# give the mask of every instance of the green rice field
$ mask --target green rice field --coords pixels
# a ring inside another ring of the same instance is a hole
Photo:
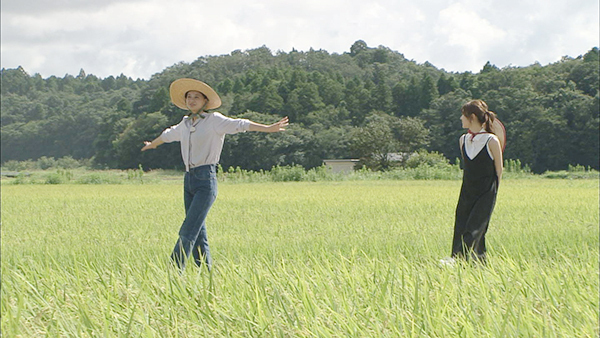
[[[599,180],[508,179],[502,182],[487,238],[488,265],[463,263],[441,267],[439,260],[449,255],[460,181],[366,181],[266,183],[219,183],[219,196],[208,217],[209,240],[215,265],[212,273],[191,265],[181,274],[168,262],[184,213],[181,181],[118,185],[44,184],[15,185],[3,184],[1,194],[1,330],[5,337],[599,337]]]

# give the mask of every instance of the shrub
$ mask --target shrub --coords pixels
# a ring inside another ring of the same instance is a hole
[[[277,182],[298,181],[302,181],[305,172],[304,168],[300,165],[295,165],[293,166],[276,166],[271,169],[271,176],[273,181]]]
[[[435,166],[432,166],[426,163],[423,163],[414,168],[404,168],[382,173],[382,178],[386,179],[405,180],[458,180],[462,178],[462,173],[458,165],[443,164],[439,164]]]
[[[95,173],[88,174],[81,177],[77,180],[77,183],[84,184],[121,184],[122,180],[115,176],[105,173],[99,173],[93,172]]]
[[[20,173],[12,183],[17,185],[30,184],[34,182],[31,179],[29,174]]]
[[[129,169],[126,171],[127,175],[127,179],[130,181],[136,181],[136,180],[142,183],[143,185],[144,181],[144,178],[143,180],[144,173],[143,168],[141,164],[139,164],[137,169]]]
[[[78,168],[82,166],[80,162],[78,160],[74,159],[70,156],[66,156],[56,160],[55,166],[59,168],[66,169],[73,169]]]
[[[512,159],[508,159],[504,160],[504,171],[508,173],[531,173],[531,169],[530,168],[527,164],[523,165],[519,159],[514,160]]]
[[[38,168],[42,170],[46,170],[52,168],[56,166],[56,160],[52,157],[41,156],[36,162]]]
[[[321,181],[329,181],[334,180],[334,176],[325,165],[323,165],[318,167],[312,168],[307,171],[305,176],[305,180],[314,182]]]
[[[416,168],[421,166],[425,164],[431,167],[445,166],[449,164],[449,160],[441,154],[437,152],[420,151],[410,155],[406,161],[404,166],[407,168]]]
[[[8,160],[10,161],[5,162],[3,166],[3,169],[5,169],[9,171],[19,171],[17,172],[28,170],[36,169],[37,167],[36,163],[35,163],[30,160],[24,161]]]
[[[569,165],[568,170],[564,170],[551,172],[546,172],[541,175],[542,177],[552,179],[596,179],[600,178],[600,172],[590,167],[586,167],[579,165],[574,165],[576,166]]]
[[[61,184],[65,183],[65,179],[64,176],[58,173],[52,173],[54,174],[49,174],[46,178],[45,183],[48,184]]]

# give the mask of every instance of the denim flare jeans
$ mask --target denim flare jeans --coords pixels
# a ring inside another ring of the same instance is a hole
[[[171,257],[178,267],[183,270],[185,266],[187,258],[192,254],[196,265],[201,266],[205,263],[210,272],[212,265],[212,259],[210,253],[208,242],[206,224],[205,220],[210,209],[217,196],[217,188],[216,165],[206,165],[192,168],[185,174],[184,181],[184,199],[186,216],[179,232],[179,239],[176,244]]]

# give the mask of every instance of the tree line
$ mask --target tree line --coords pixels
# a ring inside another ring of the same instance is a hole
[[[251,170],[269,169],[278,165],[301,165],[306,168],[320,166],[324,158],[359,158],[372,169],[387,169],[395,164],[389,154],[409,154],[416,151],[439,152],[449,159],[460,157],[458,138],[463,132],[459,119],[461,106],[470,99],[482,98],[505,124],[508,136],[505,158],[519,160],[536,172],[565,169],[570,165],[581,165],[599,169],[599,51],[596,46],[580,57],[564,57],[558,62],[544,66],[536,63],[526,67],[506,67],[501,69],[487,62],[478,74],[448,72],[429,63],[419,64],[384,46],[373,48],[360,39],[352,45],[349,52],[338,54],[321,50],[273,52],[265,46],[245,51],[237,50],[227,55],[201,57],[190,63],[182,62],[169,67],[147,80],[134,80],[124,75],[99,78],[82,70],[77,76],[51,77],[44,79],[38,74],[30,75],[22,68],[1,70],[1,161],[37,159],[41,157],[88,159],[97,167],[104,168],[182,168],[178,144],[167,144],[152,152],[140,152],[142,141],[154,139],[165,127],[178,123],[185,113],[170,103],[168,87],[176,78],[187,77],[199,79],[211,85],[221,96],[224,105],[217,110],[228,116],[246,118],[265,123],[276,122],[281,116],[289,116],[292,124],[284,134],[245,133],[227,136],[221,160],[224,169],[231,166]]]

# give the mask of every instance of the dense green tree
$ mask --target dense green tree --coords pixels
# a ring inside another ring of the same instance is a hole
[[[113,75],[110,76],[106,78],[101,81],[101,86],[104,91],[114,90],[116,86],[116,81]]]
[[[355,56],[368,49],[367,43],[362,40],[358,40],[351,46],[350,50],[350,54],[351,56]]]
[[[553,139],[549,145],[541,151],[539,160],[532,163],[532,169],[539,171],[546,170],[557,170],[564,169],[567,165],[575,163],[586,166],[593,166],[598,164],[598,152],[600,148],[598,133],[599,122],[598,105],[598,96],[591,97],[576,90],[564,89],[557,92],[552,99],[552,105],[545,116],[556,130],[552,135]]]
[[[320,96],[324,104],[329,105],[338,106],[344,97],[344,84],[334,80],[330,78],[325,78],[322,82],[318,87]]]
[[[374,76],[375,82],[375,88],[371,90],[373,97],[373,109],[381,111],[389,112],[391,109],[393,100],[392,95],[392,91],[388,84],[388,78],[386,70],[384,67],[376,67]]]
[[[357,128],[352,133],[350,146],[353,151],[360,156],[362,164],[374,170],[381,170],[390,169],[399,153],[406,157],[406,154],[425,147],[428,142],[428,130],[423,126],[423,121],[413,118],[399,118],[380,112],[373,112],[365,119],[365,125]]]
[[[422,108],[422,103],[423,101],[421,97],[422,91],[422,85],[416,77],[411,77],[409,83],[400,82],[395,85],[393,92],[393,99],[396,115],[401,116],[418,116]]]
[[[218,86],[218,89],[221,94],[222,95],[226,95],[233,90],[234,82],[229,78],[227,78],[221,82]]]
[[[429,108],[432,101],[436,99],[439,95],[436,83],[430,75],[426,73],[423,77],[420,84],[419,103],[419,110],[425,109]]]
[[[345,104],[350,114],[351,123],[356,126],[362,124],[366,116],[370,109],[372,97],[369,91],[364,87],[362,82],[357,78],[353,78],[352,80],[347,82],[345,90]]]
[[[407,91],[408,85],[405,81],[398,81],[393,87],[391,91],[392,93],[392,110],[396,116],[400,116],[407,115],[405,108],[409,99]]]
[[[97,166],[104,168],[118,168],[120,164],[115,145],[117,145],[116,140],[121,132],[127,128],[135,120],[132,117],[124,118],[122,114],[116,111],[107,113],[98,126],[98,134],[93,142],[93,146],[95,153],[95,161]]]
[[[310,112],[322,108],[324,105],[319,94],[318,87],[313,83],[305,82],[298,85],[295,89],[290,92],[286,106],[289,117],[293,120],[304,121],[304,117]]]
[[[459,85],[454,76],[451,73],[450,75],[442,73],[439,78],[437,82],[437,87],[439,96],[440,95],[444,95],[453,91],[459,88]]]
[[[450,159],[454,159],[460,156],[460,150],[458,144],[458,140],[460,136],[464,131],[460,122],[461,108],[470,98],[468,93],[463,90],[459,89],[442,96],[432,102],[430,108],[423,111],[422,117],[425,121],[425,125],[429,130],[432,136],[429,146],[429,150],[440,152]]]
[[[262,88],[259,94],[248,104],[248,109],[255,111],[259,111],[272,114],[283,114],[284,101],[282,97],[278,94],[277,89],[275,85],[269,85]]]
[[[399,152],[404,153],[408,153],[425,148],[429,144],[430,138],[430,131],[425,127],[425,123],[421,118],[403,117],[396,121],[392,125],[392,130],[394,134],[394,138],[397,140]]]
[[[379,46],[376,50],[373,51],[373,62],[378,63],[385,63],[389,62],[389,56],[391,52],[389,49],[383,46]]]
[[[459,75],[460,80],[459,83],[460,88],[470,93],[472,97],[481,97],[481,93],[477,80],[477,75],[474,74],[470,72],[466,72]]]
[[[17,123],[23,123],[27,120],[25,112],[28,110],[32,103],[28,97],[12,93],[2,95],[2,99],[0,102],[0,108],[1,112],[0,117],[0,124],[2,127]]]
[[[599,53],[597,47],[576,58],[567,57],[546,66],[535,63],[527,67],[507,67],[500,69],[488,62],[479,73],[448,73],[427,62],[421,65],[386,47],[369,48],[361,39],[350,46],[350,52],[340,54],[317,50],[272,53],[266,46],[219,56],[202,56],[191,63],[179,62],[145,80],[134,80],[122,74],[101,79],[82,70],[75,76],[41,78],[39,74],[30,75],[22,68],[1,70],[1,161],[71,156],[76,159],[93,157],[97,166],[109,168],[134,168],[141,164],[150,168],[181,168],[178,144],[165,145],[154,152],[140,153],[141,142],[156,137],[163,129],[180,121],[185,112],[170,103],[168,89],[171,82],[180,77],[199,78],[214,87],[224,101],[218,111],[231,116],[248,116],[265,123],[274,122],[284,115],[290,116],[292,124],[287,132],[277,136],[249,133],[227,136],[222,164],[250,169],[269,169],[272,165],[299,164],[308,167],[319,165],[322,158],[365,156],[358,153],[354,138],[361,129],[372,138],[365,145],[380,142],[377,135],[393,138],[395,152],[406,152],[415,147],[410,140],[452,159],[459,156],[458,138],[463,132],[459,119],[461,106],[470,99],[482,98],[507,127],[508,141],[504,157],[519,160],[537,172],[567,168],[569,164],[579,164],[598,168],[599,110]],[[386,167],[385,163],[375,161],[373,167]],[[369,114],[376,109],[380,114]]]
[[[356,128],[352,134],[350,147],[355,153],[359,155],[362,164],[374,170],[384,170],[390,168],[392,164],[392,159],[389,154],[398,152],[399,148],[388,119],[382,114],[374,114],[368,117],[364,126]]]
[[[2,69],[0,74],[1,82],[0,91],[2,95],[6,94],[11,93],[24,96],[30,93],[32,86],[32,82],[30,77],[23,68],[19,66],[17,69]]]
[[[227,135],[221,158],[221,164],[226,169],[232,166],[235,167],[239,166],[243,168],[254,170],[267,170],[278,165],[285,165],[302,164],[311,160],[308,150],[311,143],[312,133],[304,129],[297,126],[291,125],[285,133],[277,133],[273,134],[265,133],[241,133],[233,135]],[[253,112],[249,112],[237,116],[241,118],[247,118],[260,123],[268,124],[276,122],[278,118],[271,115]]]
[[[333,126],[326,129],[322,129],[315,133],[314,147],[312,148],[315,153],[315,157],[320,160],[329,159],[345,159],[358,157],[358,154],[354,154],[350,146],[352,139],[352,135],[353,127],[349,126]],[[322,163],[318,162],[316,163],[320,164]]]
[[[167,127],[167,118],[161,113],[155,112],[142,115],[131,121],[119,135],[111,142],[116,156],[116,161],[120,169],[136,168],[141,164],[146,168],[152,168],[165,167],[165,157],[173,157],[173,147],[162,146],[151,152],[140,152],[144,140],[151,140],[155,138]],[[174,154],[179,155],[179,153]]]
[[[599,69],[600,69],[598,61],[591,61],[589,62],[584,62],[577,65],[572,69],[567,79],[569,81],[571,81],[576,84],[576,88],[586,94],[590,96],[594,96],[598,94],[599,86]]]
[[[238,76],[235,81],[233,86],[232,91],[237,94],[241,93],[244,89],[244,85],[240,78]]]
[[[488,61],[486,63],[481,71],[482,75],[484,73],[495,72],[499,71],[499,68],[496,66],[492,64]]]

